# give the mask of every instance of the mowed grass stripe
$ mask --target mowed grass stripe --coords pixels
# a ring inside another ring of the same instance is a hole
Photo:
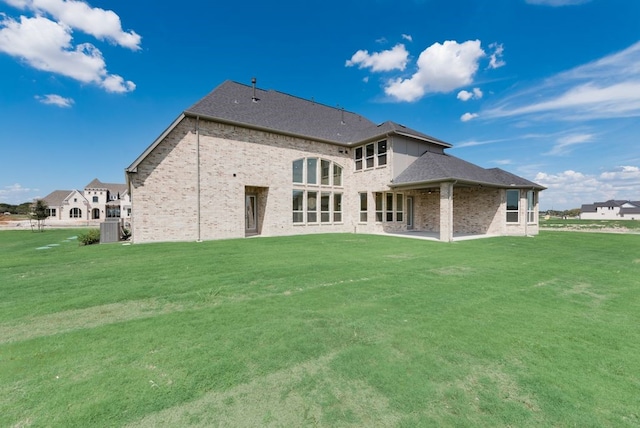
[[[5,342],[0,345],[0,426],[429,426],[638,426],[640,355],[639,236],[545,232],[535,238],[499,238],[446,244],[381,236],[327,235],[175,244],[79,246],[67,243],[43,252],[34,248],[69,237],[69,231],[0,233],[0,293],[0,327]]]
[[[59,334],[81,329],[88,329],[104,325],[188,310],[197,310],[235,302],[246,302],[253,299],[263,299],[278,296],[287,296],[321,287],[330,287],[360,283],[371,280],[370,278],[357,278],[353,279],[307,286],[304,289],[300,287],[280,293],[265,293],[258,297],[253,297],[240,295],[230,296],[219,296],[219,290],[210,290],[194,295],[174,295],[171,299],[186,302],[189,298],[194,300],[188,304],[184,304],[154,299],[148,299],[103,305],[81,309],[64,311],[32,318],[23,319],[13,323],[0,324],[0,344],[10,342],[29,340],[38,337]]]

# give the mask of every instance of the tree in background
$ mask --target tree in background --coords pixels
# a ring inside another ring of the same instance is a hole
[[[48,216],[47,211],[48,206],[43,200],[39,199],[33,203],[32,208],[31,215],[31,219],[36,221],[36,226],[38,231],[43,231],[45,224],[45,220]],[[33,224],[32,227],[33,230]]]

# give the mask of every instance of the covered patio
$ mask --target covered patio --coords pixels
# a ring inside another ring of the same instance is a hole
[[[538,191],[545,188],[498,168],[485,169],[450,155],[442,153],[425,152],[421,157],[394,179],[390,186],[395,191],[404,193],[410,201],[406,204],[413,211],[406,214],[412,221],[407,226],[406,231],[389,230],[385,232],[403,236],[449,242],[487,237],[515,234],[520,231],[508,225],[507,215],[509,210],[506,196],[509,191],[516,190],[521,191],[519,198],[526,194],[526,190]],[[515,219],[525,218],[518,214],[521,207],[526,207],[526,198],[516,203]],[[526,235],[527,223],[525,219],[523,229]]]

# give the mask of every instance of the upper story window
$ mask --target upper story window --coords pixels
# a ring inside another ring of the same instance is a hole
[[[93,196],[92,201],[94,203],[98,203],[98,198],[99,200],[98,196]]]
[[[376,143],[370,143],[355,149],[354,152],[355,169],[358,170],[369,169],[381,166],[385,166],[387,163],[387,140],[383,140]]]
[[[339,165],[327,159],[315,158],[303,158],[292,161],[292,183],[295,184],[317,186],[326,186],[341,187],[343,182],[343,168]]]

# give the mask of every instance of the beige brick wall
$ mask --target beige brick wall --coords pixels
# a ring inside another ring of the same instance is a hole
[[[473,187],[459,187],[454,189],[454,197],[453,201],[454,213],[454,233],[488,234],[493,235],[500,233],[500,227],[502,216],[500,216],[501,200],[501,189]]]
[[[358,190],[372,188],[385,189],[390,179],[388,167],[353,175],[352,151],[338,146],[200,120],[199,127],[200,182],[200,230],[198,230],[197,194],[198,180],[198,141],[195,119],[186,118],[141,162],[136,173],[131,174],[132,196],[134,208],[132,218],[134,242],[224,239],[245,236],[245,193],[256,193],[256,189],[260,189],[259,207],[260,231],[262,235],[271,236],[309,233],[377,231],[380,225],[359,225],[358,220]],[[343,194],[342,223],[295,225],[292,221],[292,161],[307,157],[317,157],[331,161],[343,167],[343,186],[295,186],[310,191],[329,191]]]

